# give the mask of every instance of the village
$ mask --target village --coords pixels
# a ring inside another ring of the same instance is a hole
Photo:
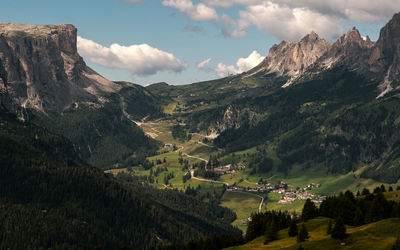
[[[305,200],[309,199],[315,203],[321,203],[327,197],[318,195],[310,191],[315,188],[319,188],[322,184],[316,184],[312,183],[303,188],[299,188],[293,189],[291,184],[286,183],[281,181],[278,185],[274,185],[270,183],[264,185],[256,188],[243,187],[233,186],[227,188],[227,191],[240,191],[244,192],[265,193],[274,192],[282,195],[278,203],[281,204],[291,204],[297,199],[301,200]]]

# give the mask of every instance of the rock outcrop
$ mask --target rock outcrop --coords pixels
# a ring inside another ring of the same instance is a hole
[[[283,41],[279,45],[275,45],[269,50],[269,54],[263,61],[260,66],[266,70],[268,74],[272,73],[276,73],[280,76],[285,75],[289,77],[290,79],[285,85],[290,85],[291,80],[295,78],[305,71],[308,67],[317,61],[323,54],[327,52],[330,46],[326,41],[318,36],[315,32],[312,32],[307,35],[298,42],[293,41],[289,42]]]
[[[18,106],[14,103],[8,92],[7,83],[7,75],[2,62],[0,59],[0,112],[11,113],[12,113],[16,114],[19,118],[23,119],[24,118],[22,113]]]
[[[370,66],[370,70],[376,74],[382,75],[384,76],[378,88],[382,91],[378,97],[382,97],[393,89],[393,83],[399,84],[400,80],[400,13],[396,13],[393,17],[380,31],[380,36],[370,55],[368,62]]]
[[[16,103],[23,107],[29,107],[44,111],[50,110],[60,112],[68,107],[74,102],[81,101],[100,103],[105,100],[101,97],[103,93],[117,92],[121,87],[107,80],[88,67],[77,52],[77,29],[72,25],[37,25],[10,23],[0,23],[0,59],[3,63],[6,74],[9,94]]]
[[[371,50],[375,43],[371,41],[368,36],[364,38],[360,35],[359,31],[354,27],[339,38],[331,47],[316,63],[318,66],[322,67],[329,68],[339,63],[348,65],[349,66],[355,68],[361,67],[363,63],[365,65],[369,54]]]

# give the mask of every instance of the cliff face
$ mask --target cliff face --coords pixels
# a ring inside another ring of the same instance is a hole
[[[260,65],[269,73],[276,73],[279,75],[286,75],[291,78],[294,78],[302,73],[311,65],[319,59],[330,47],[330,46],[325,40],[320,38],[314,31],[307,35],[298,42],[293,41],[289,42],[283,41],[278,45],[274,45],[270,50],[268,55]],[[285,85],[289,85],[291,80],[289,80]]]
[[[13,101],[8,92],[7,83],[7,75],[2,62],[0,59],[0,112],[10,112],[16,114],[19,118],[24,119],[22,111]]]
[[[381,93],[378,97],[380,97],[393,90],[395,84],[399,85],[400,69],[400,13],[396,13],[393,17],[380,31],[380,36],[376,44],[373,49],[368,62],[370,66],[370,71],[375,72],[373,73],[384,75],[384,77],[381,82],[379,86]]]
[[[102,77],[88,67],[78,53],[76,45],[77,41],[77,29],[71,25],[37,25],[6,23],[0,23],[0,59],[3,63],[4,69],[6,73],[9,94],[17,104],[23,107],[29,107],[44,111],[52,110],[60,112],[75,102],[79,101],[94,102],[102,102],[101,94],[105,92],[114,92],[119,91],[120,87]]]
[[[339,63],[344,64],[351,68],[359,68],[365,65],[372,47],[374,46],[374,42],[371,41],[368,36],[364,38],[360,35],[359,31],[354,27],[345,34],[340,37],[331,47],[316,63],[318,66],[322,67],[329,68]]]

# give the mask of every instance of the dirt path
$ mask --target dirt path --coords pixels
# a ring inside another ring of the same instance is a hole
[[[205,159],[200,157],[190,155],[186,153],[183,153],[182,156],[186,156],[186,157],[198,159],[206,162],[207,164],[208,162],[209,161]]]
[[[228,191],[231,192],[238,192],[248,194],[254,196],[258,196],[256,197],[261,198],[261,202],[260,202],[258,210],[260,214],[262,211],[262,206],[264,202],[264,197],[260,195],[247,192],[233,191]]]
[[[228,186],[229,186],[229,183],[220,181],[216,181],[207,179],[199,178],[194,176],[194,170],[190,170],[191,177],[192,179],[200,181],[213,183],[224,184]]]

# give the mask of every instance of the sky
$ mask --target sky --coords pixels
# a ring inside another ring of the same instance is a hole
[[[258,65],[268,53],[269,47],[283,40],[297,41],[310,32],[314,31],[331,43],[354,26],[358,28],[362,36],[368,35],[373,41],[378,39],[380,30],[395,13],[400,11],[400,0],[241,0],[67,0],[0,0],[0,21],[36,24],[57,24],[70,23],[78,28],[78,51],[89,66],[108,79],[128,81],[144,85],[161,82],[178,85],[214,79],[246,71]]]

